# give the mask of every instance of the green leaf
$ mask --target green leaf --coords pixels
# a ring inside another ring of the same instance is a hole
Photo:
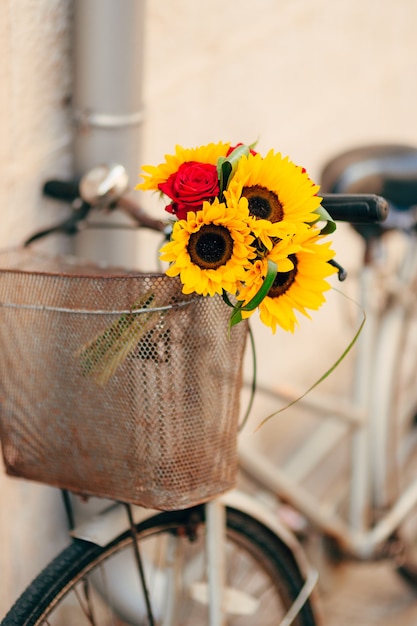
[[[233,170],[233,172],[236,168],[238,163],[242,156],[248,156],[250,152],[250,148],[246,145],[242,145],[238,146],[228,155],[227,160],[231,163]]]
[[[266,276],[260,289],[250,301],[244,306],[242,302],[238,302],[234,307],[229,321],[229,330],[243,319],[242,311],[252,311],[257,308],[268,293],[274,281],[278,270],[277,265],[274,261],[268,260],[268,267]],[[223,293],[223,299],[227,304],[231,305],[230,301],[224,291]]]
[[[219,199],[222,200],[223,194],[224,189],[225,189],[223,177],[224,176],[223,171],[223,166],[226,161],[226,157],[222,156],[220,156],[217,161],[217,174],[219,182],[219,187],[220,191],[219,195]]]
[[[251,311],[258,307],[263,300],[266,296],[272,286],[277,274],[278,268],[276,263],[268,258],[268,267],[266,276],[262,285],[258,292],[255,295],[246,305],[241,307],[245,311]]]
[[[325,226],[321,229],[320,234],[324,235],[333,233],[336,229],[336,223],[324,207],[321,205],[314,211],[318,216],[317,221],[322,221],[326,222]]]
[[[237,305],[234,308],[229,320],[229,332],[232,327],[236,325],[242,321],[241,306]]]
[[[234,308],[235,305],[231,302],[227,293],[223,288],[222,294],[222,298],[223,300],[229,307]]]
[[[233,304],[229,298],[227,293],[224,289],[222,292],[222,298],[225,303],[233,309],[232,313],[229,319],[229,326],[228,324],[229,335],[230,337],[230,331],[233,326],[239,323],[243,319],[241,313],[242,303]]]
[[[219,156],[221,157],[218,157],[216,167],[219,180],[220,180],[221,174],[221,170],[222,164],[226,161],[226,157],[222,156]]]
[[[224,191],[226,190],[230,177],[232,173],[232,167],[231,163],[226,159],[221,165],[220,170],[219,184],[220,190],[220,199],[222,199]]]
[[[223,194],[227,187],[230,179],[233,175],[237,167],[239,161],[242,156],[247,156],[250,152],[250,148],[245,145],[237,146],[227,157],[220,156],[217,161],[217,171],[219,182],[220,193],[219,194],[219,199],[223,201]]]

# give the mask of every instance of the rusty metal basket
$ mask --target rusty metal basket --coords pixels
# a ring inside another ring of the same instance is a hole
[[[32,252],[20,249],[0,254],[0,437],[7,474],[49,484],[78,493],[109,498],[164,510],[183,508],[208,500],[234,486],[237,472],[237,428],[243,356],[247,330],[245,323],[234,327],[229,338],[227,327],[230,310],[221,299],[182,294],[179,282],[162,274],[143,274],[102,269],[89,264],[39,256]],[[114,345],[128,344],[123,357],[113,358]]]

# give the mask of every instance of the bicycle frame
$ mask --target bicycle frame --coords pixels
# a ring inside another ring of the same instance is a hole
[[[412,289],[417,279],[417,239],[414,232],[407,237],[405,254],[396,274],[387,279],[383,286],[385,299],[384,306],[377,306],[374,295],[381,286],[380,266],[377,259],[383,242],[379,240],[369,246],[369,260],[361,270],[359,305],[366,313],[366,322],[358,340],[351,402],[346,406],[340,403],[340,399],[314,395],[303,398],[299,403],[323,418],[314,435],[303,443],[285,466],[278,467],[246,443],[240,442],[240,462],[242,469],[262,485],[298,511],[327,536],[333,539],[344,552],[361,559],[368,559],[389,554],[390,540],[401,523],[417,502],[417,478],[412,481],[406,490],[393,495],[390,484],[392,477],[389,455],[389,423],[393,418],[390,405],[393,380],[401,350],[401,338],[406,321],[412,313],[415,299]],[[335,506],[324,504],[300,484],[310,473],[317,464],[323,461],[328,453],[350,433],[352,434],[351,452],[350,489],[347,520],[338,513]],[[287,403],[296,400],[303,393],[289,393],[278,390],[270,392]],[[417,389],[415,391],[412,408],[416,408]]]

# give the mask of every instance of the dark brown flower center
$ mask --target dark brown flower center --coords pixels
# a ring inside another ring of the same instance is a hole
[[[290,288],[294,281],[296,277],[297,273],[297,260],[296,255],[290,255],[289,258],[294,264],[294,268],[287,272],[277,272],[275,279],[267,295],[272,298],[276,298],[282,295]]]
[[[284,214],[282,206],[276,194],[270,190],[260,185],[255,185],[251,187],[244,187],[241,194],[248,199],[249,211],[251,215],[259,219],[266,219],[272,222],[282,221]]]
[[[188,251],[192,262],[196,265],[203,269],[216,269],[225,264],[232,257],[233,251],[233,239],[228,229],[224,226],[211,224],[201,226],[200,230],[190,235],[188,246]]]

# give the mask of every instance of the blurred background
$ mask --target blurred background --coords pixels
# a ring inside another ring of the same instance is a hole
[[[54,223],[66,214],[66,206],[42,198],[42,183],[48,178],[70,178],[73,174],[109,158],[126,160],[134,186],[141,164],[157,164],[178,144],[188,147],[219,141],[250,143],[257,140],[260,153],[273,147],[305,167],[316,181],[325,162],[337,152],[363,143],[382,142],[417,144],[415,113],[417,97],[417,37],[417,0],[258,0],[252,3],[247,0],[170,0],[2,0],[0,7],[0,192],[1,214],[0,246],[18,245],[33,229]],[[9,478],[0,472],[0,616],[39,569],[67,542],[60,496],[51,488]],[[339,356],[347,340],[337,292],[331,293],[327,305],[291,337],[278,332],[272,343],[269,331],[256,326],[260,375],[268,383],[284,375],[308,386]],[[349,289],[354,291],[355,273],[360,260],[361,243],[348,227],[340,226],[333,240],[339,262],[349,270]],[[150,212],[163,211],[152,194],[138,198]],[[108,126],[93,114],[122,115],[120,123]],[[125,108],[116,110],[120,90]],[[269,426],[257,437],[268,437]],[[98,29],[102,42],[96,46]]]

